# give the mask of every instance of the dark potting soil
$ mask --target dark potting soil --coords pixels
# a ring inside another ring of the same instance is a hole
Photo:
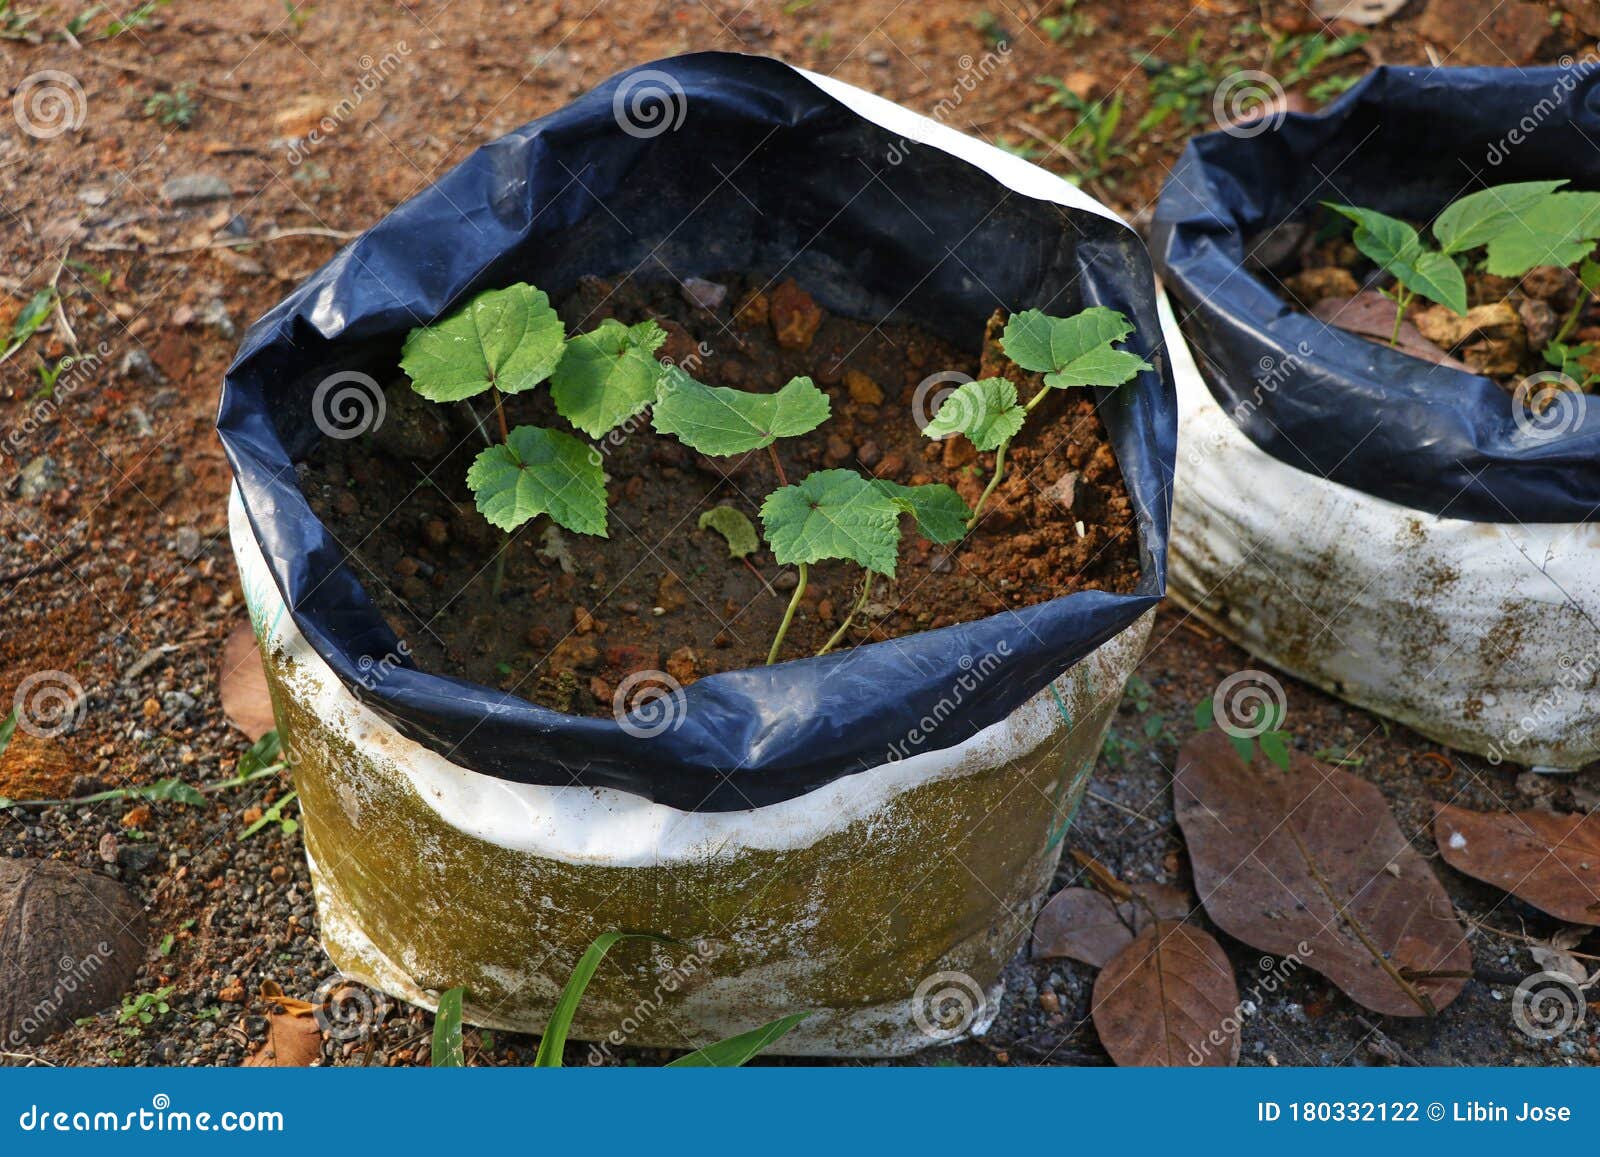
[[[797,579],[763,548],[743,563],[730,557],[723,537],[697,526],[701,514],[718,504],[735,506],[759,528],[759,504],[779,483],[766,451],[714,461],[653,430],[645,413],[601,441],[610,482],[609,539],[582,536],[534,519],[512,536],[500,599],[491,597],[494,554],[503,537],[476,511],[464,477],[483,441],[466,404],[438,407],[416,397],[400,375],[386,387],[388,414],[379,430],[355,440],[326,440],[300,472],[311,506],[347,552],[368,592],[422,668],[487,684],[569,713],[610,714],[618,684],[637,671],[664,671],[680,682],[763,663]],[[670,334],[659,354],[709,384],[773,392],[795,375],[808,375],[832,397],[833,416],[811,435],[779,441],[778,456],[791,483],[815,469],[841,467],[907,483],[946,482],[975,504],[994,462],[960,437],[934,443],[919,433],[949,378],[921,386],[932,374],[1007,374],[1029,398],[1041,384],[1005,360],[997,344],[1002,318],[957,346],[908,325],[874,325],[826,313],[796,284],[736,274],[714,284],[585,280],[557,307],[570,333],[588,331],[610,316],[630,324],[654,317]],[[1008,454],[1007,473],[974,533],[954,547],[930,544],[906,518],[895,579],[878,577],[844,647],[978,618],[1086,589],[1129,592],[1140,576],[1133,511],[1104,428],[1087,393],[1072,389],[1042,403]],[[811,656],[827,641],[859,593],[862,570],[850,562],[816,564],[781,659]],[[509,421],[567,428],[542,388],[506,399]]]

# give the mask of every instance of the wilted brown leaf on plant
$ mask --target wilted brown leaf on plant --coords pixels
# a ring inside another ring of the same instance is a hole
[[[1031,952],[1035,959],[1066,957],[1097,967],[1104,967],[1155,919],[1182,921],[1191,908],[1189,899],[1181,890],[1165,885],[1139,884],[1127,886],[1137,898],[1118,904],[1098,890],[1089,888],[1067,888],[1056,894],[1043,909],[1035,922]]]
[[[1230,1066],[1237,1062],[1239,1047],[1239,995],[1229,960],[1215,939],[1199,928],[1163,919],[1146,929],[1107,964],[1095,980],[1091,1013],[1100,1041],[1119,1066]]]
[[[1288,773],[1257,756],[1247,767],[1223,733],[1212,730],[1189,741],[1180,752],[1174,787],[1176,816],[1186,839],[1200,899],[1210,917],[1226,932],[1265,952],[1294,957],[1326,976],[1359,1004],[1386,1015],[1431,1015],[1459,996],[1473,963],[1465,934],[1438,879],[1405,839],[1376,786],[1295,752]]]
[[[1435,817],[1434,836],[1444,860],[1459,871],[1500,888],[1569,924],[1600,925],[1600,813],[1576,815],[1539,811],[1481,813],[1443,804]]]
[[[243,620],[232,629],[225,644],[219,672],[221,702],[226,717],[253,742],[275,728],[267,685],[254,634],[248,620]]]

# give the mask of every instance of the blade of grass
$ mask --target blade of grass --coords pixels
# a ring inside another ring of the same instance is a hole
[[[810,1015],[809,1011],[779,1018],[761,1027],[709,1045],[670,1062],[666,1067],[740,1067],[789,1032]]]
[[[584,992],[605,955],[617,943],[624,940],[650,940],[660,943],[675,943],[669,938],[651,933],[607,932],[595,939],[581,957],[552,1011],[534,1061],[534,1067],[561,1067],[563,1051],[571,1024]]]
[[[438,1003],[431,1045],[430,1063],[433,1068],[450,1067],[464,1067],[464,1051],[462,1029],[462,1006],[465,988],[455,987],[441,994]]]

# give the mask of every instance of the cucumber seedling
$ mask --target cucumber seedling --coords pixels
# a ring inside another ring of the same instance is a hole
[[[491,396],[499,436],[474,458],[465,479],[484,518],[507,534],[541,514],[575,533],[607,537],[607,497],[601,456],[589,443],[565,431],[534,425],[507,426],[504,397],[533,390],[548,380],[557,412],[581,432],[598,437],[640,412],[654,400],[660,368],[653,355],[667,335],[652,321],[629,327],[608,319],[593,331],[567,340],[562,323],[545,293],[523,282],[501,289],[484,291],[438,322],[411,330],[403,346],[401,364],[417,394],[436,403],[462,402],[486,393]],[[498,596],[503,581],[505,544],[497,554],[493,593]]]
[[[1370,209],[1324,201],[1325,206],[1356,224],[1352,240],[1358,250],[1394,279],[1394,288],[1379,290],[1397,304],[1389,345],[1397,345],[1404,312],[1419,296],[1444,306],[1461,317],[1468,313],[1467,288],[1461,264],[1472,250],[1484,249],[1483,270],[1496,277],[1520,278],[1539,265],[1571,265],[1588,257],[1600,235],[1600,193],[1559,191],[1565,180],[1515,182],[1494,186],[1455,200],[1438,215],[1430,229],[1438,248],[1430,248],[1415,228],[1405,222]],[[1588,295],[1569,317],[1573,325]],[[1565,325],[1558,341],[1571,331]]]
[[[865,478],[849,469],[827,469],[813,472],[797,484],[785,486],[768,495],[759,510],[766,538],[779,564],[798,566],[798,582],[769,651],[767,665],[775,663],[797,608],[806,590],[810,564],[829,559],[854,561],[865,569],[860,594],[841,624],[817,655],[826,654],[843,640],[853,620],[867,602],[874,573],[893,579],[897,562],[901,514],[913,514],[920,533],[934,542],[947,543],[961,539],[972,511],[954,490],[943,483],[908,486],[886,480]]]
[[[1034,308],[1010,317],[999,343],[1007,357],[1022,369],[1043,374],[1044,387],[1024,404],[1019,404],[1017,389],[1010,380],[996,376],[964,383],[947,397],[922,433],[934,440],[963,433],[978,451],[995,452],[994,471],[965,527],[974,529],[988,500],[1004,477],[1006,452],[1031,412],[1055,389],[1083,386],[1116,387],[1153,367],[1132,351],[1117,348],[1135,329],[1122,313],[1097,305],[1068,318],[1051,317]]]

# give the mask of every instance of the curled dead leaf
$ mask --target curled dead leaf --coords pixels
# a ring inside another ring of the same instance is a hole
[[[1482,813],[1443,804],[1435,815],[1434,836],[1444,860],[1453,868],[1503,890],[1569,924],[1600,925],[1600,812],[1581,815],[1536,811]]]
[[[232,629],[225,644],[219,672],[220,693],[223,710],[228,720],[253,742],[275,728],[269,692],[254,633],[248,620],[242,620]]]
[[[1179,889],[1164,885],[1129,885],[1130,899],[1119,904],[1100,891],[1088,888],[1066,888],[1051,898],[1035,922],[1031,953],[1034,959],[1071,958],[1098,968],[1106,965],[1156,919],[1182,921],[1192,908],[1188,896]]]

